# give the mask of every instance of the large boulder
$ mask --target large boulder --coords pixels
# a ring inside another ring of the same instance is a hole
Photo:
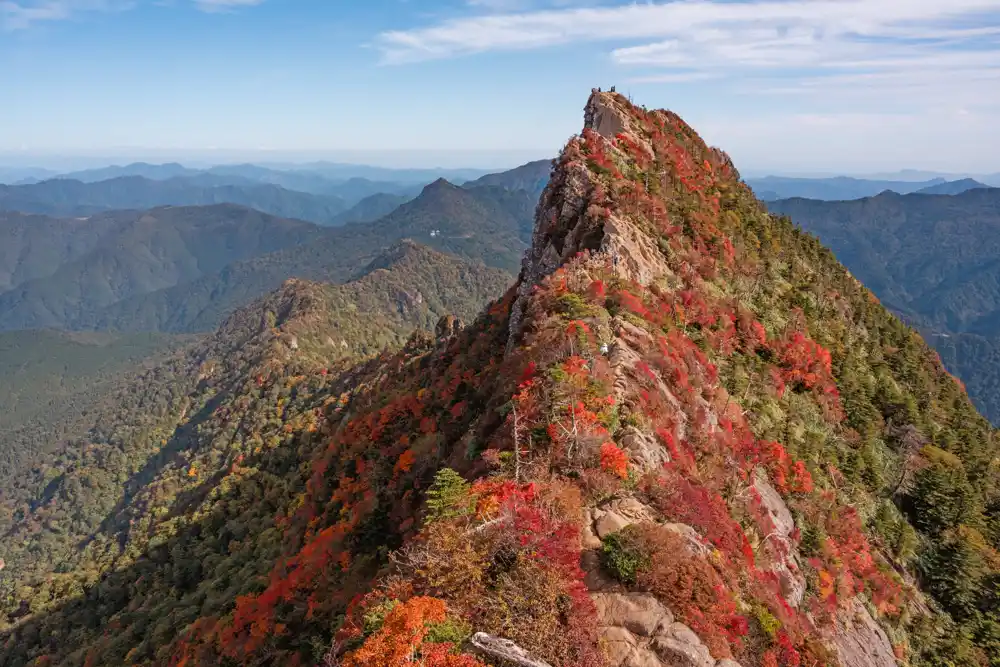
[[[698,636],[687,625],[675,621],[672,613],[655,596],[646,593],[624,592],[599,592],[590,594],[597,608],[603,643],[610,663],[613,667],[741,667],[737,662],[728,659],[716,661]]]
[[[591,509],[591,515],[594,519],[594,530],[597,536],[601,539],[632,524],[653,520],[653,513],[648,507],[634,498],[629,497],[610,501],[599,508]]]
[[[670,627],[674,621],[672,613],[657,600],[655,596],[643,593],[599,593],[592,596],[598,611],[598,619],[602,626],[618,626],[626,629],[632,634],[644,637],[650,637],[664,628]]]

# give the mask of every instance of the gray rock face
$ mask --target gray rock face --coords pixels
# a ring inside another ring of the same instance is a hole
[[[661,467],[670,460],[670,456],[666,449],[659,443],[655,437],[632,426],[626,426],[622,431],[618,442],[628,454],[630,462],[635,466],[643,470],[653,470]]]
[[[715,662],[708,650],[700,641],[696,644],[685,640],[671,637],[659,637],[653,641],[653,647],[663,667],[713,667]]]
[[[612,138],[626,129],[626,121],[622,114],[608,104],[606,99],[594,93],[588,101],[584,114],[585,127],[598,133],[607,138]]]
[[[754,484],[754,489],[759,493],[762,502],[775,526],[775,531],[783,538],[788,538],[795,529],[795,523],[790,511],[778,491],[766,480],[758,476]]]
[[[768,568],[778,577],[783,595],[792,607],[796,607],[802,602],[806,588],[806,581],[798,562],[791,537],[795,528],[794,518],[780,494],[768,481],[758,475],[753,487],[760,496],[763,505],[774,525],[774,534],[770,539],[780,541],[781,550],[771,546],[771,553],[778,553],[783,550],[788,552]]]
[[[838,614],[835,631],[832,638],[842,667],[895,667],[897,664],[889,638],[865,607],[859,600],[855,599],[848,608]]]

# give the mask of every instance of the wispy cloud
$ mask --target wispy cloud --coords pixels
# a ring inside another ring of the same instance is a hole
[[[711,90],[756,99],[772,123],[779,117],[805,130],[816,131],[818,117],[862,130],[872,121],[899,123],[897,113],[912,119],[911,128],[942,118],[956,119],[972,135],[984,131],[989,114],[1000,113],[1000,0],[700,0],[681,0],[623,4],[621,0],[607,0],[606,4],[516,11],[482,11],[407,30],[383,32],[377,40],[385,64],[400,64],[494,52],[525,51],[560,46],[586,44],[606,52],[610,62],[621,70],[620,83],[683,86],[711,86]]]
[[[489,51],[527,49],[585,41],[646,41],[646,43],[616,50],[616,60],[674,65],[678,56],[690,61],[705,53],[718,57],[749,56],[763,66],[789,54],[806,55],[812,63],[838,57],[842,51],[860,51],[867,40],[890,39],[900,42],[962,40],[995,35],[1000,9],[1000,0],[954,0],[944,4],[917,0],[678,0],[673,2],[623,5],[611,7],[581,7],[514,13],[488,13],[449,20],[427,27],[383,33],[378,40],[387,61],[398,62],[463,55]],[[989,22],[984,31],[981,21]]]
[[[122,11],[134,7],[141,0],[0,0],[0,30],[7,31],[23,30],[39,23],[69,20],[79,15],[94,12]],[[213,13],[231,11],[239,8],[262,4],[266,0],[191,0],[199,10]],[[176,4],[171,0],[151,0],[153,4]]]
[[[65,20],[81,12],[120,10],[131,5],[130,0],[0,0],[0,29],[7,31],[24,29],[38,22]]]

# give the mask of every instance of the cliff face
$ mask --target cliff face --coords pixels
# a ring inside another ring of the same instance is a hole
[[[944,614],[931,614],[909,582],[921,505],[909,502],[908,480],[931,463],[917,425],[921,409],[936,426],[965,423],[966,445],[990,432],[922,342],[887,313],[815,240],[763,211],[724,153],[709,147],[674,113],[639,109],[617,94],[595,92],[586,106],[584,132],[567,143],[538,206],[533,240],[516,285],[465,328],[445,319],[432,338],[414,335],[400,352],[352,369],[329,397],[311,394],[308,429],[291,423],[284,446],[242,462],[255,476],[198,510],[209,518],[189,523],[168,546],[172,562],[207,562],[176,592],[177,571],[157,564],[114,575],[129,584],[125,600],[105,593],[10,637],[12,643],[59,636],[67,664],[203,664],[446,665],[750,667],[834,665],[888,667],[900,659],[931,662],[947,654],[969,665],[988,660]],[[185,618],[176,638],[165,640],[157,621]],[[94,632],[94,617],[116,628],[111,638]],[[240,500],[266,496],[267,512]]]

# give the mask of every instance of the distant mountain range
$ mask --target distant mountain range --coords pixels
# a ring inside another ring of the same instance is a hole
[[[286,185],[250,180],[248,176],[269,173],[285,176],[287,172],[274,172],[250,166],[235,168],[219,168],[209,173],[169,164],[165,165],[133,165],[134,175],[115,175],[124,168],[110,168],[77,174],[77,178],[57,178],[34,183],[9,186],[0,185],[0,209],[60,217],[86,217],[100,212],[124,209],[147,209],[164,206],[193,206],[229,203],[245,206],[280,217],[304,220],[327,226],[374,220],[387,214],[419,193],[423,187],[392,182],[380,182],[356,178],[337,184],[326,182],[303,182],[299,176],[281,179]],[[549,161],[539,161],[508,171],[488,175],[464,184],[468,188],[494,187],[506,190],[523,190],[536,200],[547,182],[551,166]],[[327,194],[316,194],[308,188],[323,190]],[[292,190],[284,185],[301,187]]]
[[[164,180],[155,180],[142,176],[125,176],[92,182],[64,179],[53,179],[34,184],[14,186],[0,186],[0,209],[65,217],[84,217],[104,211],[124,209],[148,209],[163,206],[193,206],[223,203],[239,204],[281,217],[301,219],[324,225],[343,224],[338,217],[348,209],[347,201],[335,195],[324,196],[289,190],[273,184],[217,185],[204,184],[204,178],[174,177]]]
[[[325,230],[310,242],[230,264],[218,272],[207,274],[193,281],[120,302],[99,312],[94,312],[72,325],[82,328],[185,332],[210,330],[232,311],[276,287],[290,277],[337,283],[356,277],[386,246],[408,238],[443,252],[451,253],[515,273],[529,241],[534,202],[522,191],[512,193],[491,188],[464,189],[440,180],[426,187],[421,195],[377,221]]]
[[[935,178],[925,181],[906,181],[872,180],[844,177],[822,178],[796,178],[769,176],[768,177],[747,179],[747,183],[752,187],[759,198],[764,201],[770,201],[798,197],[810,199],[831,201],[852,200],[874,196],[886,191],[902,194],[921,192],[928,194],[957,194],[966,190],[979,187],[991,187],[990,185],[970,179],[947,181],[942,178]]]
[[[187,167],[178,163],[153,164],[138,162],[122,166],[118,165],[61,173],[43,169],[0,169],[0,183],[22,185],[57,178],[90,183],[118,178],[137,176],[153,180],[165,180],[177,178],[208,179],[210,184],[246,185],[252,183],[266,183],[313,194],[342,196],[357,193],[356,201],[375,192],[393,192],[398,194],[440,178],[445,178],[459,184],[489,174],[492,170],[474,169],[395,169],[323,162],[297,165],[286,165],[281,168],[251,164],[219,165],[202,169]]]

